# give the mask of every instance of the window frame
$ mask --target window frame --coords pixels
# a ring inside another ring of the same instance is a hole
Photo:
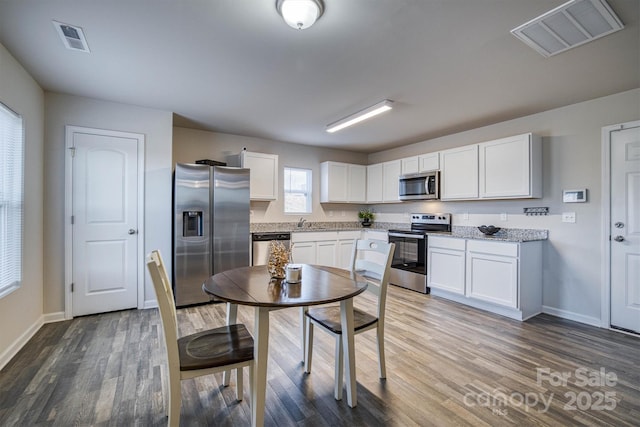
[[[26,142],[25,137],[25,125],[23,116],[16,112],[5,104],[0,101],[0,121],[12,126],[5,129],[0,128],[0,165],[1,169],[0,174],[0,263],[4,276],[0,275],[0,298],[4,297],[21,287],[24,277],[24,213],[25,191],[24,187]],[[9,231],[17,227],[18,231],[13,233]],[[9,144],[18,144],[18,149],[14,146],[10,147]]]
[[[312,189],[313,179],[313,173],[312,169],[307,168],[293,167],[285,166],[283,172],[284,183],[283,188],[283,213],[286,215],[308,215],[312,214],[313,206],[313,193]],[[293,190],[288,187],[287,176],[290,171],[301,171],[306,173],[306,191],[302,190]],[[300,194],[304,195],[306,201],[305,205],[306,209],[305,211],[287,211],[287,194]]]

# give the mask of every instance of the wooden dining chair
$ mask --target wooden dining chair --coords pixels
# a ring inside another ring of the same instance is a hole
[[[390,268],[395,248],[395,244],[377,240],[356,240],[352,252],[350,265],[352,270],[365,277],[368,284],[367,290],[377,296],[377,302],[374,314],[354,307],[354,333],[358,334],[375,328],[377,333],[377,342],[379,365],[379,378],[386,378],[386,370],[384,350],[384,323],[386,299]],[[336,344],[335,355],[335,398],[340,401],[342,397],[343,371],[343,358],[341,318],[339,306],[326,306],[315,308],[309,308],[305,315],[306,319],[305,354],[305,372],[310,373],[311,369],[314,326],[317,326],[335,337]]]
[[[169,392],[167,404],[168,426],[173,427],[179,425],[181,404],[181,380],[192,378],[233,369],[237,369],[237,400],[243,400],[243,368],[249,365],[251,378],[253,371],[254,343],[251,335],[243,324],[230,325],[204,331],[178,338],[176,309],[170,282],[159,251],[153,250],[149,256],[147,265],[154,287],[158,302],[168,358],[168,374]]]

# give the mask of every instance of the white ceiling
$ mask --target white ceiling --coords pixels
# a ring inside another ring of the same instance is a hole
[[[561,4],[564,0],[325,0],[325,13],[311,29],[297,31],[287,26],[275,10],[276,0],[0,0],[0,43],[8,49],[45,90],[173,111],[176,125],[290,142],[369,152],[420,141],[640,87],[639,0],[608,0],[625,26],[623,30],[551,58],[544,58],[509,33],[511,29]],[[325,133],[325,125],[386,98],[395,101],[395,108],[381,117],[333,134]],[[66,50],[55,30],[52,20],[83,27],[91,54]]]

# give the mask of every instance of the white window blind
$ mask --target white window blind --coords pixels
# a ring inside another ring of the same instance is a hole
[[[24,159],[24,141],[23,120],[20,116],[0,102],[0,297],[5,296],[20,286],[22,279],[23,216],[24,196],[23,181]]]

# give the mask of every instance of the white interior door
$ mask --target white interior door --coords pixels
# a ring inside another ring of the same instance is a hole
[[[72,169],[72,288],[72,315],[76,316],[138,307],[138,269],[137,265],[138,249],[138,149],[139,139],[105,131],[84,129],[72,131],[72,145],[70,149]]]
[[[640,127],[632,127],[611,132],[611,222],[610,226],[611,282],[611,326],[633,331],[640,333]]]

